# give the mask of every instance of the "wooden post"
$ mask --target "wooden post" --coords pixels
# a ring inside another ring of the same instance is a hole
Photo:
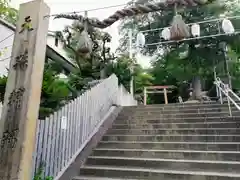
[[[48,27],[49,18],[45,17],[49,15],[50,11],[49,7],[41,0],[34,0],[20,5],[19,16],[13,46],[8,78],[4,100],[4,104],[0,124],[0,136],[1,140],[0,149],[0,179],[9,180],[19,179],[20,180],[30,180],[31,178],[32,163],[35,144],[36,123],[38,115],[40,100],[42,80],[44,65]]]
[[[165,104],[168,104],[167,91],[166,87],[165,89],[164,87],[164,94]]]
[[[144,105],[148,104],[147,103],[147,91],[145,86],[144,88]]]

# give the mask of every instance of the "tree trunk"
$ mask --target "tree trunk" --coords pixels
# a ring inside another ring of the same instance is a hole
[[[193,79],[193,84],[192,82],[193,86],[192,99],[195,100],[201,100],[201,90],[202,92],[201,84],[201,80],[199,76],[195,76]]]

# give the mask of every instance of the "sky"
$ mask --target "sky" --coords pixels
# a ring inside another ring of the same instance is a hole
[[[88,14],[89,17],[96,17],[101,20],[102,20],[112,14],[116,11],[124,7],[124,3],[125,4],[130,1],[128,0],[120,0],[116,1],[110,0],[45,0],[45,2],[49,5],[51,10],[51,14],[54,14],[70,12],[77,11],[75,12],[82,11],[92,9],[101,8],[109,6],[122,5],[118,7],[109,8],[93,11],[89,11]],[[119,22],[116,22],[116,23],[109,27],[103,30],[106,31],[112,35],[112,40],[111,47],[114,52],[119,45],[119,35],[118,30]],[[54,31],[59,30],[63,30],[64,26],[68,24],[71,24],[72,21],[63,19],[54,20],[50,18],[49,30]],[[145,57],[141,55],[137,55],[138,63],[139,63],[144,67],[149,67],[149,58]],[[30,1],[28,0],[12,0],[11,5],[17,9],[19,8],[19,4]]]

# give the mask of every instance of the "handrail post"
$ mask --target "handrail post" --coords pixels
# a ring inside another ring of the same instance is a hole
[[[231,109],[230,102],[229,98],[227,98],[228,102],[229,114],[230,117],[232,117],[232,113]]]
[[[132,44],[133,40],[133,36],[132,34],[133,32],[131,28],[128,33],[130,34],[128,34],[129,38],[128,36],[129,40],[129,57],[131,61],[133,57],[133,53],[132,51],[133,49]],[[134,84],[133,76],[132,74],[134,70],[133,67],[132,63],[130,69],[131,74],[130,85],[130,92],[133,96],[134,94],[134,86],[133,88]]]
[[[227,84],[225,88],[227,96],[228,106],[229,112],[229,116],[232,117],[232,113],[230,104],[229,93],[229,85]]]
[[[215,65],[213,69],[214,71],[214,81],[217,81],[216,68],[216,67]],[[219,97],[219,92],[220,94],[219,90],[220,91],[216,85],[216,89],[217,97]]]
[[[220,99],[220,103],[223,104],[223,102],[222,93],[220,89],[218,87]]]
[[[228,84],[224,84],[219,78],[216,78],[215,82],[213,83],[217,86],[220,93],[220,98],[221,104],[223,103],[222,94],[222,93],[227,97],[228,105],[229,112],[229,116],[232,117],[232,113],[231,106],[230,102],[234,104],[237,109],[240,110],[240,106],[235,101],[231,96],[232,96],[234,96],[234,98],[235,98],[239,101],[240,101],[240,97],[232,91],[232,90],[229,86]],[[229,93],[230,94],[232,95],[230,96]]]
[[[221,93],[220,89],[216,86],[216,89],[217,97],[220,97],[220,93]]]

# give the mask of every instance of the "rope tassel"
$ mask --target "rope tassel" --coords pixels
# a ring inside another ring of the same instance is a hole
[[[171,36],[171,40],[181,40],[190,36],[189,29],[189,27],[187,26],[183,20],[181,15],[178,14],[174,16],[171,28],[170,27]]]
[[[82,54],[86,54],[91,53],[92,49],[92,42],[89,36],[88,35],[88,34],[85,30],[80,34],[79,39],[77,46],[78,48],[78,52]]]

